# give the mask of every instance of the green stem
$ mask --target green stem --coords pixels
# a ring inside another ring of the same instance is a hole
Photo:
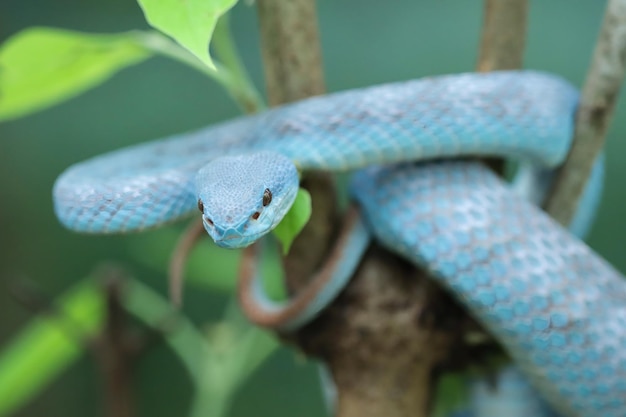
[[[212,39],[212,44],[219,59],[223,66],[228,69],[240,90],[242,94],[236,96],[240,104],[247,113],[254,113],[264,109],[264,105],[243,64],[235,46],[230,29],[229,15],[225,13],[218,21]]]
[[[233,393],[227,391],[223,392],[215,390],[214,386],[210,384],[204,384],[207,386],[196,386],[197,391],[190,412],[190,417],[225,417],[231,405],[231,401]]]
[[[150,288],[139,281],[132,279],[127,282],[127,291],[124,298],[124,307],[137,318],[153,328],[163,327],[163,320],[171,319],[174,329],[165,336],[168,344],[177,355],[185,367],[191,378],[198,384],[202,377],[197,362],[198,358],[204,357],[209,348],[203,336],[188,319],[176,312],[167,300]]]
[[[257,91],[249,79],[240,61],[233,42],[230,38],[227,22],[218,25],[213,41],[220,57],[225,57],[224,63],[215,62],[215,69],[210,68],[169,38],[155,31],[135,33],[136,42],[143,47],[155,53],[175,60],[191,67],[210,77],[222,85],[238,105],[246,112],[257,112],[265,107]]]
[[[265,331],[256,328],[250,325],[241,315],[233,298],[225,311],[223,320],[210,328],[206,337],[209,348],[205,355],[201,357],[199,366],[201,378],[198,382],[196,396],[192,404],[191,417],[224,417],[229,410],[235,394],[244,381],[278,348],[278,342]]]

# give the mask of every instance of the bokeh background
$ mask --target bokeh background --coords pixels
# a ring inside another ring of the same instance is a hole
[[[125,70],[101,86],[53,108],[20,119],[0,124],[0,346],[8,343],[32,317],[32,313],[10,296],[5,287],[17,279],[30,280],[52,297],[90,273],[102,261],[113,260],[124,265],[135,277],[166,295],[165,273],[150,264],[141,248],[159,236],[153,233],[119,237],[80,236],[63,229],[53,215],[51,196],[53,181],[66,166],[91,156],[130,144],[196,128],[237,115],[239,110],[220,87],[202,75],[175,62],[158,57]],[[475,64],[481,23],[482,1],[425,1],[321,0],[318,5],[327,87],[332,91],[435,74],[471,71]],[[603,12],[604,2],[531,2],[525,67],[555,72],[580,86],[584,78]],[[314,365],[287,349],[280,350],[249,380],[238,394],[231,416],[325,416]],[[51,26],[91,32],[115,32],[148,27],[135,0],[1,0],[0,5],[0,42],[27,26]],[[626,170],[626,99],[621,99],[608,138],[608,162],[606,188],[596,224],[588,242],[620,270],[625,273],[626,196],[623,187]],[[192,388],[173,353],[164,344],[155,346],[139,361],[135,380],[138,399],[138,415],[156,417],[185,416]],[[68,370],[17,415],[21,416],[102,416],[101,374],[91,358],[87,355]],[[243,1],[232,12],[231,27],[245,63],[257,87],[264,89],[255,6]],[[190,285],[187,290],[185,312],[198,324],[218,317],[228,296]],[[208,265],[219,264],[220,259],[205,259]]]

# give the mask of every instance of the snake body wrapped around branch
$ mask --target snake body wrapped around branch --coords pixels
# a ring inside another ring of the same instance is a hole
[[[521,193],[537,203],[544,196],[551,173],[564,160],[570,145],[578,94],[572,86],[556,76],[530,71],[505,71],[482,74],[463,74],[429,78],[316,97],[190,133],[113,152],[71,167],[59,177],[54,189],[55,210],[63,225],[81,232],[112,233],[142,230],[176,220],[200,209],[206,230],[220,247],[247,247],[272,230],[289,210],[298,186],[298,170],[352,171],[373,165],[386,165],[358,172],[351,190],[365,218],[354,222],[352,238],[347,238],[335,270],[300,311],[281,316],[280,328],[294,328],[314,316],[339,292],[367,247],[371,234],[390,249],[432,272],[506,348],[518,367],[550,406],[565,416],[626,416],[626,357],[620,348],[626,341],[626,285],[619,274],[579,240],[474,162],[414,164],[418,161],[492,155],[514,158],[524,162],[516,183]],[[580,236],[587,227],[599,195],[601,159],[572,230]],[[278,314],[286,307],[272,304],[261,291],[255,291],[251,307]]]

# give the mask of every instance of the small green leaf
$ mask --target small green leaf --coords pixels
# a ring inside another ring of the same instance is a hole
[[[16,118],[42,109],[77,95],[104,82],[120,69],[139,63],[151,56],[147,50],[136,43],[131,34],[91,34],[51,28],[30,28],[18,33],[5,42],[0,48],[0,120]]]
[[[63,296],[57,303],[59,314],[51,315],[41,315],[34,319],[0,351],[0,416],[12,415],[16,409],[28,401],[67,367],[78,359],[88,338],[96,334],[103,322],[105,313],[104,299],[100,290],[93,280],[89,279],[82,282]]]
[[[237,0],[138,0],[146,18],[150,25],[175,39],[178,43],[188,50],[210,68],[216,69],[209,54],[209,45],[218,19],[236,4]]]
[[[279,224],[273,231],[275,236],[281,243],[283,251],[283,255],[287,254],[293,241],[307,223],[311,215],[312,208],[311,205],[311,196],[305,189],[300,188],[292,207]]]

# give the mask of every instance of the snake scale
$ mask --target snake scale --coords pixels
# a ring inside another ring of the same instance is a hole
[[[532,195],[546,172],[559,166],[569,150],[579,93],[560,77],[533,71],[504,71],[484,74],[457,74],[378,86],[313,98],[189,133],[112,152],[72,166],[59,177],[53,191],[56,214],[66,227],[80,232],[113,233],[143,230],[185,217],[200,209],[207,232],[222,247],[246,247],[270,231],[288,211],[298,186],[297,170],[350,171],[381,164],[355,173],[351,193],[360,206],[368,229],[384,246],[432,272],[504,346],[533,387],[560,415],[575,417],[626,417],[626,331],[626,286],[622,276],[571,233],[561,227],[478,164],[463,162],[413,162],[479,155],[492,155],[519,159],[538,174],[525,184]],[[345,250],[345,257],[359,257],[360,251]]]

